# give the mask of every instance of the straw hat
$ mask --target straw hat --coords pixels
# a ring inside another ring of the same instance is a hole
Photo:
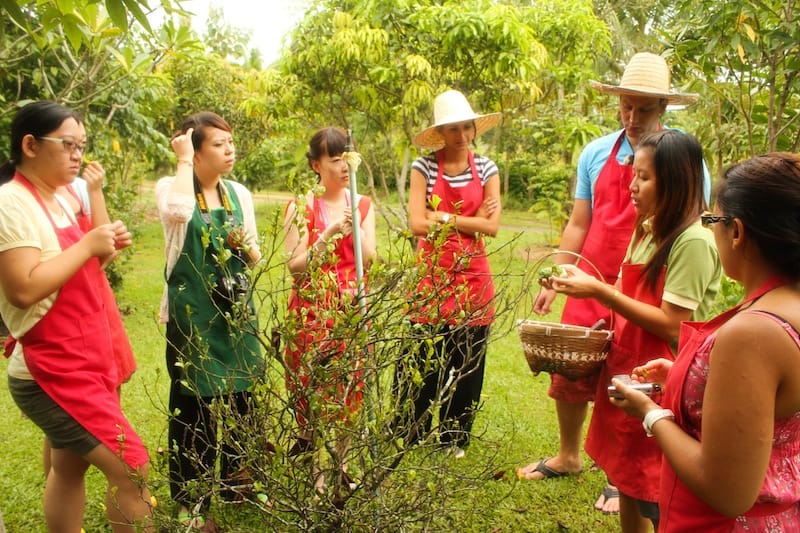
[[[499,123],[502,116],[501,112],[482,115],[474,112],[466,98],[461,92],[454,90],[448,90],[436,97],[434,101],[434,124],[414,136],[413,144],[422,149],[438,150],[444,147],[445,143],[444,139],[437,128],[444,125],[474,120],[476,130],[476,138]]]
[[[593,80],[589,82],[591,87],[606,93],[617,95],[630,95],[662,98],[666,99],[668,104],[674,104],[683,105],[691,103],[697,100],[700,95],[689,93],[678,93],[670,91],[670,71],[664,58],[655,54],[643,52],[634,55],[624,70],[620,84],[617,86],[601,83]]]

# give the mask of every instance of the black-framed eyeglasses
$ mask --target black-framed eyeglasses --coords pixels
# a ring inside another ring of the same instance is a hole
[[[87,149],[87,142],[77,142],[60,138],[49,137],[45,136],[40,136],[35,138],[39,140],[61,144],[62,144],[63,148],[66,153],[71,153],[76,150],[80,152],[81,154],[85,154]]]
[[[714,215],[710,213],[702,213],[700,219],[701,217],[701,224],[705,227],[711,227],[714,223],[722,222],[726,224],[731,221],[734,217],[726,215]]]

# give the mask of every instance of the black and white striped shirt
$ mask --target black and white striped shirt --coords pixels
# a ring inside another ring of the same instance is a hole
[[[438,161],[437,154],[433,153],[419,158],[413,162],[412,168],[417,170],[425,177],[427,185],[427,197],[430,197],[436,180],[438,175]],[[476,168],[482,187],[493,176],[499,173],[497,165],[487,157],[475,154],[474,159]],[[464,170],[457,175],[453,176],[443,174],[444,179],[455,189],[461,188],[467,185],[473,178],[471,170],[468,165]]]

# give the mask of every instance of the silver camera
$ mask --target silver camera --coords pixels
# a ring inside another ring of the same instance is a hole
[[[662,387],[656,383],[627,383],[627,386],[635,390],[640,391],[649,396],[662,392]],[[608,394],[610,398],[623,399],[623,395],[617,390],[615,386],[608,386]]]

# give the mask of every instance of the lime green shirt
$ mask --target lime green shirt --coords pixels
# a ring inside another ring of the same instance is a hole
[[[662,300],[683,308],[693,310],[692,320],[699,321],[708,319],[720,285],[722,269],[712,232],[698,222],[690,226],[676,238],[668,256],[664,290]],[[647,232],[638,243],[631,242],[625,259],[632,264],[645,264],[655,252],[656,246],[652,239],[652,233]]]

